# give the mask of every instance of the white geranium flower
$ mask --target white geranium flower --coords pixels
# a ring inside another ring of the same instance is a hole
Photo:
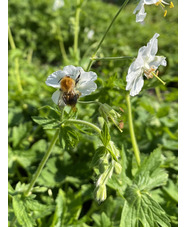
[[[162,56],[156,56],[156,54],[158,50],[158,41],[157,39],[160,35],[156,33],[153,37],[147,44],[147,46],[144,46],[139,49],[137,58],[135,60],[130,66],[128,72],[128,74],[126,78],[127,83],[126,90],[130,90],[130,95],[133,96],[137,95],[141,90],[144,84],[143,75],[145,75],[148,79],[154,77],[152,76],[156,76],[161,82],[165,84],[157,75],[158,74],[158,70],[156,74],[155,72],[158,68],[160,65],[165,66],[166,66],[166,58]]]
[[[136,22],[138,22],[142,23],[144,20],[146,16],[145,9],[145,5],[150,5],[155,4],[156,6],[161,5],[162,8],[164,12],[164,16],[166,16],[167,12],[167,10],[164,10],[165,5],[170,5],[170,8],[173,8],[174,6],[172,2],[168,3],[163,0],[140,0],[139,4],[137,6],[133,12],[135,15],[136,13]]]
[[[71,65],[63,67],[63,70],[60,70],[53,73],[47,78],[46,83],[49,86],[59,89],[53,93],[52,98],[53,102],[60,106],[68,105],[73,106],[76,104],[78,98],[81,97],[88,95],[92,92],[96,90],[97,86],[95,82],[93,82],[97,79],[97,75],[96,73],[91,71],[90,72],[86,72],[80,67],[76,67]]]

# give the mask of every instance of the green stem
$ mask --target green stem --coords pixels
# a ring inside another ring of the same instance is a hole
[[[121,56],[119,57],[101,57],[103,58],[99,57],[94,57],[90,58],[94,61],[103,60],[123,60],[127,59],[125,60],[129,59],[133,59],[135,57],[125,56]]]
[[[32,179],[26,192],[25,191],[25,196],[28,196],[30,192],[35,184],[35,183],[39,176],[49,157],[56,142],[58,138],[59,133],[59,129],[57,129],[53,137],[50,145],[42,160],[39,165],[38,168],[35,173]]]
[[[70,124],[72,123],[77,124],[81,124],[91,127],[93,129],[97,132],[99,133],[97,134],[101,134],[101,129],[97,127],[97,126],[89,122],[81,120],[70,119],[66,121],[65,124],[71,123]]]
[[[16,48],[13,38],[10,27],[8,25],[8,36],[11,48],[12,49],[16,49]]]
[[[86,121],[80,120],[70,119],[66,121],[65,124],[72,123],[76,124],[80,124],[88,126],[95,130],[100,136],[101,134],[101,129],[99,128],[95,125]],[[116,162],[117,160],[118,162],[117,158],[113,152],[112,149],[107,148],[107,149],[110,153]]]
[[[78,45],[79,28],[79,24],[80,12],[81,8],[80,10],[80,0],[77,0],[77,6],[76,10],[75,23],[74,38],[74,50],[75,56],[77,55]]]
[[[59,43],[61,54],[65,62],[68,62],[68,58],[65,50],[63,39],[61,32],[60,27],[58,27],[58,31]]]
[[[93,55],[92,54],[92,58],[91,58],[86,71],[90,71],[89,70],[91,67],[94,60],[93,59],[96,55],[101,45],[110,29],[118,16],[122,10],[127,4],[129,1],[130,0],[125,0],[121,7],[120,7],[118,11],[112,20],[110,24],[104,34],[97,47]]]
[[[78,101],[78,103],[83,104],[96,104],[101,105],[101,103],[97,101]]]
[[[132,116],[132,112],[130,99],[130,95],[128,94],[127,93],[126,99],[128,111],[128,118],[129,124],[129,128],[131,139],[132,144],[135,156],[138,166],[140,166],[140,153],[136,139],[134,129]]]
[[[161,96],[161,92],[159,87],[155,87],[155,90],[157,97],[160,103],[161,102],[163,101]]]
[[[19,60],[17,56],[15,59],[15,73],[18,89],[19,92],[22,92],[23,89],[22,88],[20,77],[19,68]],[[11,31],[10,27],[8,25],[8,36],[10,44],[12,50],[15,50],[16,48],[15,44]]]

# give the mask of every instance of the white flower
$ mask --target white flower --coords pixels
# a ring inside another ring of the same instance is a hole
[[[149,5],[157,3],[159,0],[140,0],[139,4],[137,6],[133,12],[135,15],[136,13],[136,22],[143,22],[146,16],[145,9],[144,5]]]
[[[55,11],[60,8],[64,6],[64,0],[54,0],[53,9]]]
[[[130,66],[128,72],[128,74],[126,78],[127,83],[126,90],[130,90],[130,95],[133,96],[137,95],[141,90],[144,84],[143,75],[145,75],[148,79],[153,77],[153,75],[157,77],[162,83],[164,83],[157,75],[158,71],[155,75],[155,72],[160,65],[166,66],[166,62],[165,57],[161,56],[156,56],[156,54],[158,50],[158,42],[157,37],[158,39],[159,34],[156,33],[153,37],[147,44],[147,46],[144,46],[139,49],[137,58],[136,59]]]
[[[71,78],[72,84],[72,86],[68,84],[69,91],[71,88],[71,92],[65,91],[68,96],[70,93],[74,95],[78,94],[77,98],[85,96],[96,90],[97,86],[95,82],[93,82],[97,79],[97,75],[96,73],[91,71],[90,72],[86,72],[80,67],[76,67],[71,65],[63,67],[63,70],[60,70],[53,73],[47,78],[46,83],[49,86],[51,86],[59,89],[53,93],[52,98],[53,102],[57,104],[58,105],[64,105],[69,104],[64,102],[62,103],[64,104],[59,104],[60,99],[61,95],[64,91],[60,82],[61,82],[64,77],[67,78],[65,77]]]
[[[171,9],[172,8],[174,7],[174,6],[172,2],[168,3],[163,0],[140,0],[139,4],[137,6],[133,12],[135,15],[136,13],[136,22],[138,22],[142,23],[144,20],[146,16],[145,9],[145,5],[150,5],[155,4],[156,6],[161,5],[162,8],[164,12],[164,16],[166,16],[167,12],[167,10],[164,10],[165,5],[169,5]]]

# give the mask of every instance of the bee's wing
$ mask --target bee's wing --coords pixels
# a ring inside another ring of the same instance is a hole
[[[62,108],[66,105],[63,98],[63,93],[64,92],[60,91],[60,95],[58,101],[58,105],[61,109]]]
[[[58,90],[53,93],[52,98],[53,102],[59,106],[60,107],[64,107],[65,105],[64,101],[63,100],[63,92],[59,90]]]

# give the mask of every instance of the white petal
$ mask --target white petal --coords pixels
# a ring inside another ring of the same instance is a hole
[[[91,72],[84,72],[81,74],[80,75],[79,81],[78,82],[76,88],[81,94],[81,96],[89,95],[92,92],[96,90],[97,86],[94,82],[97,78],[97,74],[95,72],[89,71]]]
[[[80,97],[82,97],[88,95],[97,89],[97,84],[95,82],[91,81],[87,83],[86,83],[79,88],[78,87],[78,91],[81,93]]]
[[[138,77],[142,75],[142,70],[140,69],[137,70],[127,74],[126,78],[127,86],[126,85],[126,90],[130,90],[132,87],[134,80]]]
[[[145,1],[141,0],[135,9],[134,8],[133,14],[136,14],[136,12],[142,10],[140,9],[144,6],[144,2]]]
[[[135,15],[136,13],[136,22],[143,22],[145,17],[146,17],[146,15],[144,6],[144,2],[145,1],[141,0],[133,12]]]
[[[155,33],[155,34],[151,40],[147,43],[147,46],[144,46],[139,49],[138,54],[139,55],[145,60],[143,61],[149,62],[153,60],[158,50],[158,42],[157,37],[158,39],[159,34]]]
[[[142,23],[144,20],[146,16],[146,13],[139,13],[137,14],[136,15],[136,22]]]
[[[143,76],[140,76],[136,78],[135,79],[133,82],[132,87],[130,91],[130,95],[133,96],[138,95],[141,90],[144,84]]]
[[[76,67],[72,65],[68,65],[70,66],[65,66],[63,69],[63,70],[65,73],[65,75],[69,76],[73,79],[75,80],[79,74],[81,74],[85,71],[81,68],[83,67]]]
[[[139,69],[127,75],[126,79],[127,83],[126,90],[130,90],[130,95],[133,96],[138,94],[141,90],[143,86],[144,82],[142,74],[143,74],[143,70],[141,69]]]
[[[58,71],[57,71],[51,74],[47,79],[45,83],[49,86],[51,86],[55,88],[60,88],[60,81],[65,75],[66,74],[62,71],[60,70]]]
[[[160,65],[165,66],[167,65],[166,59],[165,61],[166,58],[162,56],[155,56],[154,60],[149,63],[150,68],[151,67],[154,67],[156,70]]]
[[[55,91],[52,95],[52,99],[54,103],[58,105],[59,100],[61,92],[62,91],[59,90]]]
[[[144,62],[142,57],[139,55],[138,56],[135,60],[130,66],[128,72],[129,75],[132,71],[135,71],[143,67],[144,66]]]
[[[146,16],[144,5],[144,3],[139,11],[136,15],[136,22],[141,22],[139,23],[143,22]]]

